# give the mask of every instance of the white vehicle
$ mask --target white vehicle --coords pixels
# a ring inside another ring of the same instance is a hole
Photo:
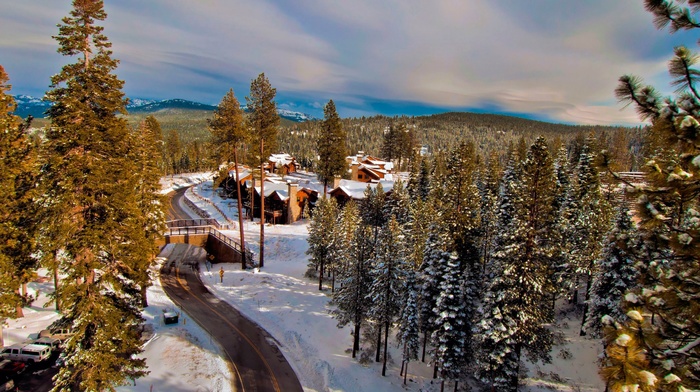
[[[61,341],[58,339],[53,338],[49,337],[42,337],[31,342],[31,344],[41,345],[46,346],[50,348],[52,352],[57,352],[61,350]]]
[[[51,348],[47,346],[34,344],[16,344],[11,346],[5,347],[0,352],[0,357],[11,360],[33,363],[41,362],[49,358],[51,354]]]

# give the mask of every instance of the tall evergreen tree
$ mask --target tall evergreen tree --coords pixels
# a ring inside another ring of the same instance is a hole
[[[329,181],[332,181],[334,177],[343,175],[347,169],[347,163],[345,159],[347,155],[347,150],[346,146],[347,134],[343,127],[333,101],[330,99],[324,108],[324,119],[321,125],[321,129],[316,143],[319,159],[318,163],[316,167],[316,172],[319,178],[324,184],[324,198]]]
[[[264,167],[268,159],[271,154],[277,152],[277,134],[280,120],[276,108],[276,104],[274,100],[276,93],[276,89],[272,87],[265,75],[262,72],[258,77],[251,82],[250,91],[250,96],[246,96],[247,107],[250,112],[249,120],[253,133],[254,143],[259,145],[259,155],[254,159],[260,168],[261,178],[260,177],[261,198],[260,215],[260,267],[264,267],[264,237],[265,215],[265,196],[264,198],[265,171]]]
[[[420,348],[419,335],[418,304],[418,288],[416,280],[416,272],[409,268],[406,273],[406,279],[403,304],[398,323],[399,325],[397,336],[397,341],[399,345],[403,345],[402,358],[402,369],[404,377],[404,384],[406,384],[406,377],[408,370],[408,363],[412,360],[418,359],[418,352]]]
[[[584,308],[580,334],[585,335],[584,325],[586,320],[588,307],[585,301],[589,300],[592,277],[594,273],[595,262],[600,256],[602,248],[602,241],[609,228],[610,207],[602,194],[597,170],[594,165],[595,156],[587,144],[583,144],[579,156],[579,160],[576,172],[577,175],[572,194],[576,201],[576,210],[569,214],[572,234],[570,238],[572,245],[570,253],[571,263],[575,269],[575,279],[583,278],[586,282]],[[578,294],[578,288],[575,284],[575,293]]]
[[[141,321],[142,285],[147,283],[148,258],[133,253],[145,240],[143,212],[133,188],[136,165],[132,162],[129,132],[125,118],[116,115],[125,112],[126,100],[121,90],[124,83],[113,74],[119,62],[112,58],[111,45],[98,22],[106,19],[102,0],[75,0],[69,17],[63,19],[56,37],[60,53],[67,56],[80,56],[75,63],[65,65],[59,73],[53,76],[47,97],[54,104],[46,111],[52,123],[46,133],[45,154],[41,183],[44,194],[42,219],[46,231],[62,245],[60,270],[66,277],[57,297],[63,305],[62,322],[72,326],[74,334],[65,342],[66,366],[61,368],[55,379],[55,390],[111,390],[145,374],[145,361],[135,356],[142,351],[138,326]],[[44,249],[48,254],[55,249]]]
[[[162,177],[160,147],[162,143],[162,135],[155,119],[150,116],[139,126],[138,131],[130,133],[131,160],[135,167],[134,175],[128,179],[134,184],[128,188],[133,190],[140,213],[141,224],[144,236],[138,241],[132,243],[134,255],[139,255],[143,257],[142,263],[149,266],[154,260],[159,251],[155,241],[160,238],[165,228],[167,199],[160,192],[161,188],[160,179]],[[151,284],[151,278],[147,269],[139,271],[143,274],[139,282],[141,291],[142,307],[148,306],[146,290]]]
[[[319,290],[323,290],[323,277],[325,272],[325,268],[331,263],[333,240],[335,235],[336,219],[338,215],[338,209],[337,204],[334,198],[320,200],[318,205],[315,209],[309,228],[309,236],[308,238],[309,248],[307,252],[311,257],[309,266],[317,271],[319,276]]]
[[[403,297],[403,284],[406,267],[406,254],[404,246],[404,239],[397,221],[392,217],[382,228],[372,264],[372,283],[369,289],[369,293],[366,298],[372,302],[369,311],[369,316],[374,319],[379,327],[379,333],[384,333],[384,339],[382,376],[386,375],[388,337],[389,329],[398,317],[401,310],[401,301]]]
[[[650,120],[652,125],[650,134],[657,153],[647,158],[645,168],[648,185],[638,188],[639,198],[637,209],[639,230],[648,251],[641,255],[640,264],[646,266],[641,272],[641,287],[632,295],[625,296],[627,309],[639,309],[639,318],[627,322],[606,339],[609,348],[628,330],[636,330],[635,339],[640,348],[641,364],[623,358],[623,365],[634,365],[657,376],[658,384],[650,386],[659,391],[671,391],[700,389],[700,323],[696,315],[700,312],[700,174],[700,123],[698,119],[700,96],[697,85],[700,72],[697,68],[698,55],[687,48],[675,47],[675,55],[669,63],[669,70],[677,95],[675,99],[670,98],[662,99],[653,87],[643,85],[640,78],[632,76],[622,76],[616,94],[621,101],[634,104],[642,120]],[[654,16],[657,27],[662,28],[670,25],[671,31],[699,28],[700,22],[697,18],[698,4],[691,1],[687,6],[675,1],[645,0],[646,7]],[[607,363],[602,370],[609,384],[616,379],[609,374],[610,367]]]
[[[248,129],[248,125],[245,119],[243,111],[232,89],[225,95],[215,111],[212,119],[208,120],[209,128],[213,138],[212,143],[218,156],[220,161],[228,162],[233,158],[235,174],[240,242],[242,259],[242,269],[246,269],[246,251],[244,235],[244,231],[242,207],[242,199],[240,183],[240,177],[238,161],[238,148],[250,137]]]
[[[433,310],[435,327],[432,334],[432,338],[436,351],[436,360],[439,365],[443,379],[452,380],[456,383],[462,376],[468,360],[471,356],[471,321],[468,306],[472,305],[468,287],[466,293],[460,263],[455,251],[447,262],[439,287],[440,293]]]
[[[16,106],[13,96],[8,94],[11,87],[8,83],[9,78],[2,66],[0,66],[0,135],[0,176],[0,234],[0,245],[0,335],[6,318],[22,316],[21,309],[24,301],[20,294],[20,285],[27,282],[21,278],[36,267],[36,260],[32,256],[38,227],[34,218],[35,197],[33,184],[37,174],[36,165],[36,151],[26,133],[26,124],[22,124],[21,119],[13,114]]]
[[[506,225],[500,227],[493,258],[493,270],[484,307],[485,313],[479,326],[482,348],[498,349],[502,351],[486,353],[481,363],[482,379],[492,383],[499,390],[517,390],[520,358],[524,348],[531,358],[548,362],[552,341],[552,335],[545,325],[553,321],[553,311],[549,305],[553,291],[550,279],[552,260],[557,245],[552,235],[556,228],[556,214],[552,207],[555,187],[554,172],[546,141],[540,136],[528,150],[526,159],[521,168],[519,177],[513,184],[505,183],[506,191],[501,201],[502,211],[498,222]],[[495,325],[505,326],[508,330],[493,329]],[[511,220],[505,217],[513,213]],[[507,205],[512,203],[512,212]]]
[[[601,257],[597,262],[598,264],[591,288],[591,297],[589,302],[590,314],[585,326],[590,331],[597,337],[601,336],[603,327],[602,318],[607,315],[618,321],[622,321],[626,318],[622,309],[621,302],[627,292],[635,288],[638,281],[638,271],[635,265],[634,249],[637,244],[633,233],[634,227],[629,215],[629,210],[624,204],[620,203],[616,215],[615,225],[608,235],[607,242]]]
[[[350,263],[340,278],[341,283],[340,287],[333,295],[331,303],[337,307],[331,312],[338,321],[338,327],[343,327],[349,323],[354,323],[352,358],[355,358],[360,346],[361,327],[366,320],[369,308],[369,304],[366,299],[371,281],[370,273],[373,254],[372,231],[367,225],[358,225],[352,239],[352,244],[349,248],[350,256]]]

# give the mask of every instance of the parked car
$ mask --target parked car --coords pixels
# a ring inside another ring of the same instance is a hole
[[[40,331],[39,338],[48,337],[60,340],[62,342],[69,338],[74,333],[68,328],[51,328]]]
[[[47,346],[31,344],[16,344],[11,346],[5,347],[0,352],[0,358],[7,359],[14,361],[19,361],[33,363],[44,361],[51,356],[51,349]]]
[[[18,362],[7,359],[2,359],[4,360],[0,360],[0,375],[6,375],[12,378],[16,375],[21,374],[26,368],[26,364],[22,362]]]
[[[52,352],[57,352],[61,351],[61,340],[55,338],[47,337],[42,337],[32,341],[31,343],[34,344],[46,346],[50,348]]]

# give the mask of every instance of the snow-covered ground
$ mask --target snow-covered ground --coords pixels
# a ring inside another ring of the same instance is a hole
[[[307,264],[307,221],[289,225],[265,225],[265,265],[262,270],[242,271],[239,264],[216,264],[215,268],[223,267],[225,272],[222,284],[217,276],[205,269],[203,250],[193,250],[202,262],[200,268],[202,280],[213,293],[230,303],[269,332],[279,343],[282,351],[294,369],[306,391],[439,391],[439,384],[432,381],[432,366],[414,361],[409,366],[409,382],[405,387],[400,376],[400,354],[395,344],[390,344],[390,361],[386,378],[381,376],[381,364],[370,361],[364,365],[350,357],[352,339],[350,326],[339,330],[328,312],[330,290],[319,292],[317,282],[303,277]],[[143,316],[154,325],[156,336],[145,347],[144,355],[151,373],[133,386],[121,387],[119,391],[149,391],[152,385],[154,391],[229,391],[231,374],[217,346],[198,325],[183,314],[179,325],[162,325],[162,312],[166,309],[178,310],[164,294],[158,280],[148,291],[149,305]],[[596,359],[601,351],[599,341],[579,337],[580,316],[563,315],[556,325],[563,338],[552,354],[553,363],[548,365],[527,364],[529,375],[522,390],[530,392],[549,391],[602,391],[604,387],[597,373]],[[221,199],[212,189],[209,175],[200,174],[163,179],[163,187],[169,190],[200,183],[185,195],[199,207],[224,224],[238,220],[235,201]],[[11,321],[5,332],[6,344],[25,340],[29,333],[38,332],[58,316],[53,309],[41,307],[46,296],[41,296],[32,308],[25,311],[26,318]],[[259,248],[259,223],[245,222],[246,242],[257,256]],[[50,283],[31,283],[30,288],[44,293],[53,289]],[[238,229],[223,232],[238,239]],[[160,257],[167,257],[171,248],[166,247]]]

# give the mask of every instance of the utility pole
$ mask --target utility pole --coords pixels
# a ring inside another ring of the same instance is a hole
[[[264,140],[262,137],[260,141],[261,177],[261,193],[260,214],[261,218],[260,223],[260,263],[259,267],[262,268],[264,265],[264,236],[265,214],[265,205],[264,182],[265,172],[264,168],[265,160],[263,156],[264,146]]]

